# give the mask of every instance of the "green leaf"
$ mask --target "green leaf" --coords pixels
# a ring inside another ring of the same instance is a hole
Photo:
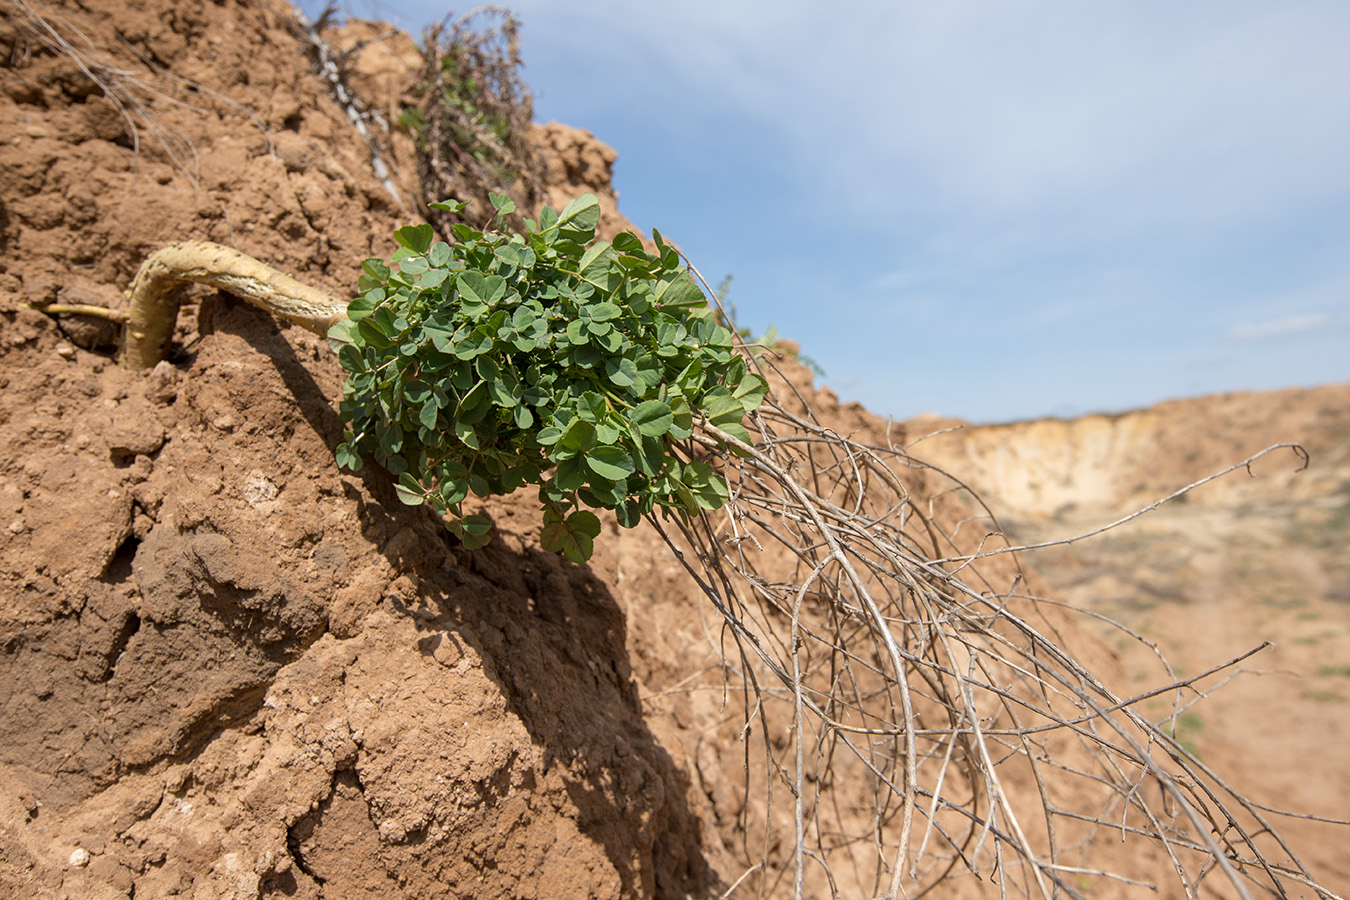
[[[578,262],[578,271],[582,272],[585,279],[585,270],[598,260],[607,255],[610,250],[610,244],[606,241],[597,241],[589,247]]]
[[[682,307],[697,307],[706,305],[706,297],[695,283],[684,272],[674,277],[669,277],[657,286],[656,293],[656,298],[663,308]]]
[[[569,342],[573,345],[585,345],[588,341],[588,332],[586,328],[586,323],[578,319],[574,319],[567,324],[566,331],[566,336]]]
[[[484,353],[490,352],[494,343],[493,336],[484,329],[480,328],[475,330],[452,345],[451,352],[460,359],[467,360],[472,360]]]
[[[355,334],[356,324],[349,318],[341,318],[328,329],[327,336],[331,346],[335,345],[350,346],[355,340]]]
[[[482,420],[490,408],[490,403],[486,383],[480,381],[462,398],[456,412],[456,420],[468,424],[474,424]]]
[[[586,474],[584,470],[584,463],[580,457],[573,457],[559,463],[555,470],[554,481],[560,489],[569,493],[578,489],[585,483]]]
[[[638,435],[640,450],[635,459],[639,471],[649,478],[654,478],[661,474],[667,461],[665,442],[659,438],[642,435]]]
[[[430,247],[435,234],[431,225],[423,223],[415,226],[407,226],[397,229],[394,233],[394,239],[402,246],[420,254],[426,252]]]
[[[465,548],[471,550],[478,549],[490,543],[492,523],[486,517],[479,515],[469,515],[447,523],[448,529],[459,538]]]
[[[674,412],[668,404],[659,400],[649,400],[639,404],[630,415],[630,419],[642,435],[652,437],[661,437],[668,433],[674,422]]]
[[[588,307],[588,311],[591,319],[597,322],[607,322],[618,318],[622,315],[622,311],[619,306],[611,302],[601,302]]]
[[[432,289],[442,284],[446,279],[449,273],[444,269],[431,269],[422,274],[418,281],[418,286],[422,289]]]
[[[524,332],[531,328],[538,320],[538,316],[534,309],[525,305],[516,308],[512,314],[511,319],[512,327],[519,333]]]
[[[625,342],[622,333],[617,330],[611,330],[602,335],[597,335],[591,343],[599,349],[610,355],[622,353],[625,349]],[[636,366],[633,370],[636,374]]]
[[[340,468],[355,472],[360,470],[363,464],[361,457],[353,448],[349,441],[338,445],[335,452],[336,460]]]
[[[427,261],[424,257],[416,256],[402,260],[399,264],[401,274],[409,276],[415,276],[425,274],[429,269],[429,265]]]
[[[610,415],[601,419],[596,425],[596,432],[597,442],[601,444],[614,444],[625,431],[616,416]]]
[[[454,214],[460,214],[468,205],[468,201],[459,201],[448,200],[444,201],[428,203],[429,207]]]
[[[712,424],[721,425],[740,422],[745,412],[743,402],[728,394],[718,394],[714,393],[704,398],[700,405],[702,410]]]
[[[750,433],[740,422],[723,422],[716,426],[729,435],[747,444],[753,443]]]
[[[426,403],[420,409],[418,418],[421,425],[429,430],[435,430],[438,418],[438,410],[435,404],[430,403]]]
[[[693,422],[693,415],[689,404],[683,397],[671,398],[670,404],[673,420],[669,433],[678,440],[686,440],[692,436]]]
[[[602,530],[601,522],[595,514],[585,510],[578,510],[568,516],[566,522],[573,531],[587,535],[593,538],[599,536]]]
[[[394,343],[371,318],[367,317],[357,322],[357,335],[360,340],[379,349],[392,347]]]
[[[513,378],[503,377],[488,382],[489,395],[492,401],[497,407],[508,408],[515,407],[520,401],[520,386]]]
[[[593,544],[594,536],[578,528],[569,527],[570,517],[568,521],[547,523],[541,532],[540,539],[541,546],[547,551],[561,553],[572,562],[583,563],[590,559],[593,554]]]
[[[362,262],[362,272],[378,282],[384,282],[388,280],[391,272],[389,267],[381,260],[377,258],[368,258]]]
[[[733,395],[742,405],[747,412],[757,409],[762,403],[768,389],[767,383],[761,376],[752,373],[746,375],[737,386]]]
[[[467,422],[459,417],[454,420],[453,432],[458,440],[466,446],[474,450],[481,449],[477,432],[472,423]]]
[[[703,462],[693,462],[685,467],[682,480],[687,486],[699,506],[704,509],[711,510],[719,509],[729,501],[730,497],[728,487],[725,481],[715,473],[711,465]]]
[[[491,307],[500,301],[506,294],[506,280],[498,275],[484,275],[478,272],[465,272],[457,279],[456,288],[461,298],[469,303],[485,305]]]
[[[537,229],[535,230],[539,233],[553,230],[556,226],[558,221],[558,213],[549,207],[544,207],[541,211]]]
[[[591,422],[597,422],[604,418],[609,412],[609,406],[604,395],[596,391],[585,391],[580,397],[576,408],[579,415]]]
[[[586,455],[585,459],[588,466],[597,474],[612,481],[623,479],[635,471],[635,466],[631,456],[620,447],[614,446],[599,446]]]
[[[569,422],[563,431],[559,443],[565,448],[579,453],[588,450],[596,444],[596,429],[592,423],[578,417]]]
[[[367,296],[362,296],[355,298],[349,302],[347,309],[347,319],[354,322],[369,315],[373,312],[377,301]]]
[[[636,498],[632,498],[617,507],[615,511],[618,523],[621,527],[630,529],[635,527],[641,522],[643,513],[642,502]]]
[[[590,240],[600,220],[600,210],[598,198],[593,193],[587,193],[569,203],[559,215],[556,223],[560,236],[567,239],[581,242]]]
[[[439,492],[442,502],[448,507],[454,507],[468,497],[468,490],[467,479],[446,478],[442,481]]]
[[[454,353],[456,337],[454,329],[448,325],[429,320],[423,324],[423,331],[437,349],[444,353]]]
[[[645,256],[645,248],[640,238],[636,235],[630,232],[621,232],[615,236],[612,244],[614,249],[621,253],[638,255],[636,254],[641,254]]]
[[[638,369],[631,359],[624,358],[606,362],[606,373],[610,381],[614,384],[621,387],[628,387],[636,383],[639,379]]]
[[[427,492],[424,488],[411,473],[404,473],[399,479],[395,486],[397,497],[403,504],[411,506],[421,506],[425,501]]]

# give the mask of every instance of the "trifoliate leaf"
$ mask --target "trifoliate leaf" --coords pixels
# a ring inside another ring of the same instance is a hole
[[[396,494],[398,498],[403,504],[411,506],[420,506],[426,499],[426,490],[411,473],[404,473],[399,479],[395,486]]]

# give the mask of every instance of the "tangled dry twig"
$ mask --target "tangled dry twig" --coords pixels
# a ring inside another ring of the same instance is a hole
[[[493,209],[489,193],[507,193],[523,211],[539,206],[542,169],[529,140],[532,111],[531,93],[520,78],[519,21],[506,8],[484,5],[451,22],[447,20],[426,30],[423,41],[423,70],[403,120],[412,129],[417,143],[419,175],[426,196],[470,202],[470,208],[483,216]],[[434,209],[429,220],[444,234],[460,218]]]
[[[1102,881],[1158,888],[1159,873],[1168,871],[1188,899],[1223,884],[1237,897],[1309,895],[1337,900],[1302,864],[1274,825],[1275,812],[1250,801],[1175,738],[1175,718],[1202,679],[1233,668],[1265,645],[1194,678],[1179,681],[1168,667],[1169,685],[1129,697],[1117,693],[1084,663],[1065,627],[1075,611],[1030,595],[1013,547],[966,546],[918,496],[941,496],[930,481],[943,475],[888,441],[841,435],[821,425],[787,378],[771,378],[778,386],[755,417],[753,447],[706,425],[689,452],[718,459],[732,486],[732,502],[722,511],[691,521],[651,519],[724,620],[735,645],[722,674],[745,688],[747,730],[759,731],[765,759],[746,790],[769,797],[786,786],[787,803],[746,811],[744,827],[764,833],[762,849],[745,848],[747,869],[739,890],[779,894],[792,879],[791,896],[868,896],[917,898],[955,879],[992,881],[1000,896],[1085,897]],[[1146,713],[1147,702],[1170,696],[1172,711],[1156,720]],[[1300,446],[1274,445],[1233,469],[1283,448],[1307,458]],[[916,478],[931,479],[923,493],[909,489]]]

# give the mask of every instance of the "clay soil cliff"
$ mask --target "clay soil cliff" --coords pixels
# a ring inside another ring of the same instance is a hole
[[[690,809],[688,777],[648,729],[628,638],[628,614],[598,569],[566,565],[532,543],[539,522],[498,507],[503,539],[478,553],[464,554],[428,514],[401,507],[384,480],[341,475],[332,462],[340,371],[322,343],[221,298],[206,296],[182,317],[181,354],[147,375],[124,372],[111,362],[110,334],[80,323],[61,325],[20,305],[47,300],[115,306],[145,254],[171,240],[197,237],[232,245],[342,296],[364,257],[389,254],[391,229],[415,219],[420,197],[400,145],[384,146],[406,208],[373,176],[369,153],[312,69],[288,7],[260,2],[3,4],[0,8],[0,306],[0,686],[0,895],[11,897],[473,896],[478,897],[682,896],[712,884],[699,817]],[[615,154],[582,131],[545,125],[537,137],[557,193],[599,192],[615,219],[608,171]],[[369,96],[405,77],[417,55],[406,37],[372,45],[353,64]]]
[[[170,241],[196,237],[231,245],[342,297],[364,257],[389,255],[393,228],[416,220],[421,198],[407,138],[379,137],[397,196],[373,174],[369,151],[313,70],[288,6],[261,1],[0,0],[0,897],[25,898],[473,897],[478,898],[717,897],[743,869],[744,755],[721,695],[687,688],[719,661],[708,610],[656,535],[607,526],[593,564],[578,567],[537,549],[537,505],[508,499],[486,505],[500,533],[485,550],[465,552],[427,510],[403,507],[380,472],[340,473],[333,462],[341,371],[323,341],[210,291],[191,294],[170,359],[146,374],[119,369],[109,330],[27,308],[47,301],[115,306],[145,255]],[[551,124],[535,129],[554,202],[590,189],[606,204],[605,230],[624,226],[608,178],[615,154],[583,131]],[[370,43],[350,60],[351,84],[386,107],[401,91],[417,52],[406,36]],[[843,433],[886,426],[822,391],[815,409]],[[329,39],[343,47],[380,29],[356,26]],[[961,509],[951,497],[937,505],[954,526]]]

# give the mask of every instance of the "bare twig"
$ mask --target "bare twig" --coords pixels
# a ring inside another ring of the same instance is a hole
[[[1183,893],[1194,897],[1203,878],[1225,878],[1238,897],[1307,891],[1326,900],[1337,897],[1303,867],[1266,815],[1171,736],[1170,723],[1181,708],[1214,689],[1198,683],[1235,668],[1260,647],[1185,680],[1176,678],[1156,645],[1121,627],[1162,659],[1168,685],[1124,698],[1114,693],[1066,647],[1062,629],[1078,613],[1109,619],[1028,595],[1012,548],[967,547],[943,527],[958,516],[915,506],[906,473],[939,472],[891,443],[838,434],[820,424],[800,391],[772,392],[752,420],[755,442],[748,445],[706,423],[695,433],[693,453],[716,461],[734,489],[727,513],[688,520],[663,535],[726,622],[742,659],[739,669],[718,669],[722,678],[741,677],[765,728],[783,728],[788,740],[769,743],[768,776],[777,771],[795,793],[790,811],[759,815],[766,855],[744,862],[763,866],[762,890],[777,870],[794,897],[844,895],[916,898],[962,870],[991,879],[1000,896],[1081,897],[1084,878],[1150,886],[1163,876],[1136,847],[1144,842],[1158,846]],[[1307,460],[1300,446],[1282,443],[1107,526],[1115,527],[1282,447]],[[1173,698],[1173,715],[1157,723],[1138,707],[1160,695]],[[1109,826],[1126,844],[1095,840]],[[858,811],[868,802],[875,808],[865,831]],[[921,835],[911,836],[915,816],[922,819]],[[929,482],[922,495],[942,495]]]

